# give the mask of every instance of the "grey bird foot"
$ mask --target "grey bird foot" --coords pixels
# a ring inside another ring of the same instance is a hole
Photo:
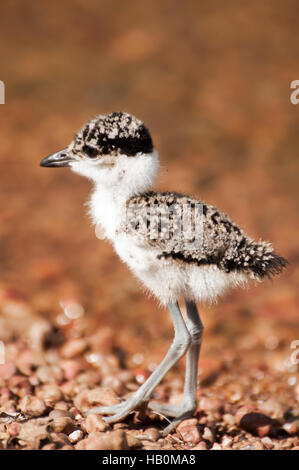
[[[183,420],[192,417],[196,409],[196,405],[187,405],[183,403],[180,405],[161,404],[154,402],[149,402],[148,407],[151,410],[163,416],[171,417],[175,418],[163,431],[162,435],[165,436],[175,429],[178,424]]]
[[[103,415],[113,415],[108,417],[104,417],[103,420],[108,423],[115,423],[122,420],[132,413],[136,411],[144,411],[145,407],[146,407],[147,403],[142,400],[137,400],[136,398],[132,397],[118,404],[110,406],[100,406],[87,411],[86,415],[97,413]]]

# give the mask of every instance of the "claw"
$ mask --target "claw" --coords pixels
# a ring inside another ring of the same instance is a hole
[[[176,418],[162,431],[163,438],[168,434],[175,429],[178,424],[185,419],[192,417],[195,411],[194,407],[187,406],[183,404],[179,406],[176,406],[168,404],[163,405],[155,402],[150,402],[148,406],[150,410],[154,411],[163,416],[167,416]]]
[[[136,401],[129,399],[118,404],[110,406],[102,406],[91,409],[86,412],[86,416],[87,415],[95,413],[111,415],[102,419],[109,424],[120,421],[125,418],[130,414],[140,409],[144,413],[147,403],[143,401]]]

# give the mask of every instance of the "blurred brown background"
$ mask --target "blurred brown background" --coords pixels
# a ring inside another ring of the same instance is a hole
[[[115,341],[129,356],[137,351],[144,354],[146,363],[160,360],[169,343],[172,333],[167,313],[160,311],[154,300],[146,298],[125,266],[120,262],[107,242],[97,240],[87,217],[85,205],[91,185],[66,169],[48,170],[39,167],[40,160],[46,155],[66,146],[84,122],[97,114],[121,110],[129,112],[144,120],[150,129],[161,158],[162,166],[157,188],[190,193],[226,212],[252,236],[271,240],[279,252],[292,263],[280,279],[245,290],[232,292],[216,306],[201,309],[206,327],[203,357],[220,357],[225,347],[239,352],[245,362],[256,350],[260,361],[267,361],[267,349],[281,348],[281,359],[289,356],[291,340],[299,339],[298,318],[298,233],[299,107],[290,103],[290,82],[299,78],[298,4],[297,0],[244,2],[215,0],[209,2],[133,1],[64,0],[22,2],[15,0],[7,0],[0,5],[0,79],[6,83],[6,104],[0,107],[0,137],[1,183],[0,190],[1,296],[23,296],[32,311],[56,322],[62,312],[60,299],[71,299],[82,305],[85,311],[84,326],[87,332],[95,328],[115,327]]]

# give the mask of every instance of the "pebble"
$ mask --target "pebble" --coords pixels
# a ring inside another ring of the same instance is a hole
[[[214,442],[214,436],[210,428],[209,427],[205,427],[201,437],[206,440],[210,441],[211,443]]]
[[[36,372],[36,375],[40,382],[45,384],[50,383],[55,383],[60,382],[63,380],[64,376],[62,369],[58,366],[54,365],[48,366],[50,365],[45,365],[39,367]]]
[[[31,385],[27,377],[24,377],[20,375],[14,375],[9,379],[8,384],[10,391],[16,395],[20,397],[24,397],[26,395],[30,395],[31,393]]]
[[[263,437],[261,440],[261,441],[266,448],[270,450],[274,448],[274,444],[271,438],[269,437]]]
[[[38,390],[37,391],[37,396],[43,399],[47,406],[53,406],[53,405],[61,400],[63,396],[61,390],[57,385],[53,384],[47,384],[42,387]]]
[[[263,444],[259,441],[248,441],[245,445],[244,443],[238,447],[240,448],[238,449],[243,450],[264,450]]]
[[[229,436],[227,436],[225,435],[222,439],[221,444],[223,448],[231,448],[231,447],[233,443],[233,438]]]
[[[234,426],[235,424],[235,419],[233,415],[227,413],[225,414],[224,414],[222,418],[223,418],[224,423],[228,425],[229,426]]]
[[[160,437],[160,432],[155,428],[148,428],[145,433],[149,440],[156,442]]]
[[[43,450],[55,450],[56,448],[55,443],[50,443],[45,445],[40,449]]]
[[[10,436],[14,437],[18,435],[20,431],[20,423],[16,422],[12,422],[7,425],[7,431]]]
[[[182,438],[186,443],[195,445],[198,444],[201,438],[196,419],[189,419],[182,421],[177,427],[177,431],[178,431]]]
[[[43,417],[39,418],[33,418],[26,421],[20,423],[20,430],[18,436],[18,440],[24,441],[25,445],[30,445],[34,449],[38,449],[41,441],[50,439],[50,434],[47,428],[50,420],[48,417]]]
[[[109,432],[103,433],[95,432],[97,433],[92,433],[89,437],[82,440],[74,446],[78,450],[126,450],[129,448],[126,436],[126,433],[122,430],[116,430]]]
[[[69,417],[73,418],[74,417],[72,413],[66,410],[57,409],[53,409],[49,414],[49,417],[52,419],[58,417]]]
[[[85,390],[78,394],[74,399],[74,404],[80,411],[88,409],[89,406],[101,405],[106,406],[114,405],[119,403],[119,400],[117,396],[114,391],[109,388],[105,387],[98,387],[91,390]]]
[[[259,437],[263,437],[267,435],[271,432],[273,422],[270,417],[262,413],[258,410],[250,406],[246,405],[238,409],[236,415],[236,421],[239,426],[245,430],[254,434],[258,435]]]
[[[208,448],[206,442],[202,441],[200,442],[195,446],[189,449],[193,451],[194,450],[208,450]]]
[[[280,419],[283,415],[285,411],[285,407],[280,403],[276,399],[270,398],[260,403],[259,406],[260,410],[265,413],[270,415],[272,418],[276,419]]]
[[[43,415],[45,412],[47,407],[46,406],[45,402],[41,399],[35,396],[30,395],[26,395],[20,400],[19,404],[19,408],[23,414],[24,413],[27,416],[33,417],[37,417]]]
[[[67,411],[68,409],[68,403],[64,401],[57,401],[59,402],[55,403],[54,407],[55,409]]]
[[[127,432],[126,435],[126,437],[129,449],[130,448],[138,448],[142,446],[141,441],[141,440],[137,438],[133,435],[131,433]]]
[[[97,431],[102,432],[109,428],[109,424],[104,421],[101,417],[95,414],[90,414],[92,415],[88,415],[85,421],[85,428],[87,433],[90,434]]]
[[[82,439],[84,434],[82,430],[76,430],[71,433],[70,433],[68,437],[71,443],[76,443]]]
[[[293,434],[298,433],[299,429],[299,419],[295,419],[295,420],[288,422],[284,424],[283,424],[282,428],[289,434]]]
[[[76,338],[78,339],[74,339],[70,340],[63,345],[61,349],[61,354],[64,358],[69,359],[71,359],[82,354],[84,352],[85,352],[88,347],[88,343],[87,343],[86,339],[82,338]]]
[[[31,345],[32,349],[33,350],[38,351],[42,351],[43,350],[45,341],[47,337],[51,332],[53,328],[50,322],[44,319],[36,319],[33,323],[29,329],[28,333],[29,339],[29,344]]]
[[[214,443],[212,447],[211,446],[211,450],[222,450],[222,446],[218,443]]]
[[[68,437],[64,433],[52,432],[51,431],[50,436],[51,440],[56,443],[56,447],[61,448],[65,445],[71,445],[71,443]]]
[[[50,426],[51,430],[57,433],[61,433],[64,432],[68,433],[71,432],[74,427],[74,424],[73,419],[67,416],[57,416],[53,418],[53,420],[49,423],[49,428]]]
[[[102,386],[105,387],[112,389],[117,395],[122,395],[126,390],[126,388],[123,382],[117,377],[110,375],[108,375],[104,377],[101,383]]]
[[[82,369],[82,367],[78,360],[64,360],[62,361],[61,361],[60,365],[64,373],[66,380],[72,380],[76,378],[79,373]]]
[[[14,375],[16,371],[16,367],[13,361],[9,360],[5,360],[7,361],[3,364],[0,364],[0,378],[6,380],[10,378]]]
[[[199,401],[199,408],[200,410],[205,412],[210,411],[212,412],[220,410],[223,404],[219,399],[206,397],[202,397]]]

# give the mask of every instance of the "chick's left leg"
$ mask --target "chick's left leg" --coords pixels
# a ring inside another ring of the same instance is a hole
[[[105,421],[109,423],[114,423],[120,421],[134,411],[144,407],[148,402],[155,388],[162,380],[166,374],[171,368],[185,353],[189,347],[191,342],[191,338],[179,308],[178,303],[169,304],[169,309],[174,326],[174,340],[165,357],[160,364],[142,386],[137,390],[133,396],[119,404],[114,405],[110,407],[99,407],[89,410],[87,414],[95,413],[106,414],[112,414],[112,416],[104,418]]]
[[[197,405],[196,391],[197,387],[198,362],[200,351],[203,330],[203,326],[195,303],[186,301],[187,313],[187,327],[191,337],[191,344],[187,352],[186,361],[186,367],[184,393],[182,403],[178,406],[166,404],[161,404],[154,402],[150,402],[148,406],[153,411],[163,415],[176,418],[164,429],[163,435],[166,435],[176,427],[179,422],[193,415],[196,409]]]

